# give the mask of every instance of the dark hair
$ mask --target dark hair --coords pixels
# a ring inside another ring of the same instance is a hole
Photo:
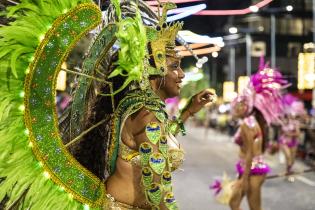
[[[99,92],[106,94],[110,93],[109,86],[103,83],[93,81],[88,91],[87,104],[88,109],[87,111],[87,115],[83,121],[80,131],[84,131],[102,120],[106,119],[104,123],[87,133],[80,142],[69,150],[80,163],[100,178],[103,179],[107,177],[106,170],[106,160],[107,156],[106,152],[111,136],[111,131],[110,127],[114,110],[112,107],[112,98],[110,97],[97,94]],[[158,16],[150,9],[148,5],[141,1],[131,0],[133,1],[124,1],[120,3],[122,16],[124,18],[129,17],[133,17],[137,14],[135,12],[136,6],[141,12],[141,16],[155,20],[158,20]],[[105,75],[109,75],[115,68],[115,63],[118,59],[118,53],[111,50],[104,57],[99,70],[100,70],[101,74],[95,76],[99,78]],[[69,116],[71,116],[71,109],[68,109],[60,121],[60,130],[63,136],[63,141],[65,142],[69,141],[70,132],[69,127]],[[108,6],[107,15],[105,21],[106,24],[116,22],[116,13],[113,5],[112,4]],[[117,76],[107,81],[112,82],[113,86],[113,91],[118,90],[124,83],[126,78],[123,76]],[[114,109],[118,106],[119,102],[125,97],[130,85],[128,85],[125,89],[121,91],[114,96]],[[150,62],[153,63],[152,59]],[[135,2],[138,4],[133,4]]]
[[[88,90],[87,103],[87,116],[85,116],[81,126],[81,132],[90,128],[94,125],[103,120],[105,120],[105,122],[93,129],[84,136],[81,141],[74,145],[69,149],[73,156],[85,167],[101,179],[106,179],[107,177],[106,169],[107,149],[110,142],[111,134],[111,123],[113,114],[112,97],[99,94],[97,93],[110,94],[110,90],[109,85],[98,81],[92,81],[92,82]],[[104,60],[100,66],[101,72],[105,75],[109,75],[116,67],[115,63],[118,57],[116,52],[115,54],[111,56],[109,61]],[[118,75],[118,76],[106,80],[112,83],[113,91],[118,90],[124,83],[126,77]],[[119,103],[125,96],[129,87],[127,87],[115,95],[114,96],[114,109],[116,109]],[[65,143],[71,139],[67,139],[68,134],[63,134]],[[100,79],[100,74],[96,76]]]
[[[262,113],[256,108],[254,106],[253,113],[261,129],[262,133],[262,152],[264,152],[267,147],[269,139],[268,138],[268,127],[267,122],[264,117]]]

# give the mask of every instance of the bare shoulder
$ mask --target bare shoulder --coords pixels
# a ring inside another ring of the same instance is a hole
[[[148,123],[152,122],[157,121],[157,120],[154,113],[145,108],[141,108],[141,109],[130,116],[128,118],[126,122],[126,125],[131,128],[132,132],[133,135],[135,136],[145,131],[145,128]]]
[[[239,128],[240,128],[242,132],[246,132],[250,129],[248,125],[247,124],[243,122],[244,123],[241,123]]]

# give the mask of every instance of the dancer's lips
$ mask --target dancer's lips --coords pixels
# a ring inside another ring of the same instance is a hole
[[[182,81],[177,81],[179,82],[176,82],[178,88],[182,88]]]

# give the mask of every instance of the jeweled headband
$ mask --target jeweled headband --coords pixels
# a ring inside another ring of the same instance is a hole
[[[169,25],[165,23],[163,23],[161,27],[161,25],[156,26],[155,28],[151,27],[146,28],[149,47],[151,54],[149,52],[149,57],[154,59],[154,66],[151,65],[151,68],[155,68],[155,71],[149,71],[149,75],[162,75],[162,76],[166,74],[167,67],[166,64],[166,58],[167,56],[176,57],[180,57],[175,49],[176,45],[175,44],[176,36],[178,32],[182,27],[183,23],[177,22],[176,23]]]
[[[175,47],[176,47],[175,42],[178,31],[182,28],[183,23],[177,22],[169,24],[166,23],[166,14],[168,10],[176,8],[175,3],[162,3],[162,14],[158,12],[161,16],[156,19],[153,24],[145,25],[137,5],[134,1],[130,3],[135,7],[134,15],[129,16],[122,15],[119,0],[112,0],[112,3],[115,7],[116,14],[117,18],[114,24],[118,25],[118,30],[116,34],[119,47],[118,55],[117,68],[112,72],[110,74],[108,78],[114,77],[118,75],[123,75],[127,77],[122,87],[115,91],[114,94],[120,91],[133,81],[139,84],[141,89],[146,89],[150,86],[148,81],[151,75],[165,76],[167,72],[166,58],[167,56],[178,57]]]

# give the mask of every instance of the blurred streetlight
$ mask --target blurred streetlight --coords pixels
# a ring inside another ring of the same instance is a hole
[[[245,34],[246,50],[246,75],[249,76],[251,75],[251,50],[252,42],[251,33],[257,32],[255,31],[257,30],[250,28],[242,28],[230,27],[229,29],[229,33],[233,34],[240,33],[238,32],[243,33]],[[235,59],[235,53],[231,47],[230,50],[230,68],[232,72],[232,74],[236,73],[232,71],[234,71],[234,67],[235,61],[233,63],[232,59]],[[233,81],[234,81],[232,78],[230,79]],[[235,52],[235,49],[234,50]]]
[[[212,52],[212,54],[211,54],[213,58],[217,58],[219,54],[217,53],[219,52]]]
[[[238,31],[239,30],[235,27],[230,27],[229,29],[229,33],[234,34],[236,34]]]
[[[258,31],[263,32],[264,31],[264,27],[263,26],[259,26],[258,29]]]
[[[193,67],[192,70],[193,73],[198,73],[199,72],[199,68],[195,67]]]
[[[292,5],[288,5],[287,7],[286,5],[286,10],[290,12],[291,11],[293,10],[293,6]]]
[[[237,95],[237,93],[235,91],[235,86],[233,81],[225,81],[223,84],[223,99],[225,102],[229,102],[233,101],[233,100]]]
[[[249,9],[253,12],[255,13],[259,11],[259,7],[254,5],[255,6],[250,6]]]

